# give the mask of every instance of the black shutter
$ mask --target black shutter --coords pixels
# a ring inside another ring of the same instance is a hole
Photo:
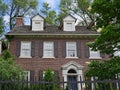
[[[21,43],[22,42],[18,41],[16,43],[16,56],[19,57],[20,55],[20,49]]]
[[[77,52],[77,57],[79,57],[80,59],[81,55],[81,42],[79,41],[77,41],[77,50],[76,48]]]
[[[62,55],[64,59],[66,56],[66,42],[64,40],[62,43]]]
[[[33,40],[31,43],[31,56],[34,57],[35,55],[35,42]]]
[[[100,57],[105,58],[105,54],[101,53],[100,52]]]
[[[42,57],[43,55],[43,41],[40,41],[39,50],[39,56]]]
[[[39,78],[39,81],[42,81],[43,79],[43,71],[41,70],[40,69],[38,74]]]
[[[89,58],[90,57],[90,53],[89,48],[86,41],[85,43],[84,41],[85,49],[85,54],[86,58]]]
[[[35,77],[34,76],[34,71],[32,70],[30,70],[30,81],[34,81]]]
[[[55,70],[54,71],[55,77],[54,78],[57,82],[60,81],[59,75],[59,71]]]
[[[58,42],[56,40],[54,43],[54,55],[57,59],[58,57]]]

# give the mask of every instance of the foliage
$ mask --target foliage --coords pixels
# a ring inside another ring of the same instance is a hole
[[[95,60],[91,62],[88,66],[89,67],[88,70],[87,70],[85,75],[88,77],[98,77],[99,80],[110,79],[115,79],[117,74],[120,73],[120,57],[115,57],[110,60],[102,61],[95,61]]]
[[[91,2],[90,0],[61,0],[60,5],[60,13],[58,19],[61,20],[62,20],[62,18],[68,14],[78,15],[76,16],[79,18],[81,18],[80,23],[81,24],[86,26],[90,26],[89,25],[90,22],[94,22],[95,19],[94,14],[93,14],[90,12]],[[75,1],[77,2],[72,2]]]
[[[115,52],[120,49],[120,44],[119,46],[120,38],[120,6],[119,8],[120,4],[120,1],[118,0],[94,0],[93,4],[92,5],[92,12],[97,15],[96,22],[96,24],[95,29],[98,30],[96,29],[101,28],[100,36],[98,36],[98,37],[95,41],[95,42],[89,45],[89,46],[93,48],[93,50],[99,50],[103,53],[110,54],[108,55],[114,56],[114,52]]]
[[[0,57],[0,75],[2,78],[3,79],[15,78],[13,77],[18,76],[21,71],[22,73],[22,70],[19,65],[15,64],[13,56],[12,56],[8,50],[6,50],[5,52],[4,50],[2,57]]]
[[[58,81],[57,76],[55,73],[53,73],[53,71],[51,69],[48,69],[45,71],[45,73],[44,73],[44,80],[45,82],[49,82],[49,84],[46,83],[46,84],[42,87],[45,88],[46,90],[49,88],[51,90],[55,89],[55,90],[59,90],[59,84],[57,84]],[[52,84],[52,82],[55,82]],[[54,86],[53,86],[54,83]],[[56,83],[56,84],[55,83]]]
[[[0,0],[0,33],[1,35],[0,36],[2,36],[2,34],[4,31],[4,26],[3,17],[7,7],[5,3],[4,4],[2,0]]]
[[[46,24],[49,25],[57,25],[56,19],[57,17],[56,13],[53,9],[52,11],[51,8],[48,3],[44,2],[43,5],[43,7],[40,11],[43,15],[45,18]]]
[[[29,12],[29,17],[31,13],[32,14],[35,9],[36,9],[37,5],[38,5],[37,0],[9,0],[9,2],[7,4],[8,8],[6,12],[9,16],[10,18],[9,22],[10,20],[9,25],[10,29],[12,29],[15,25],[15,18],[18,16],[26,16]]]

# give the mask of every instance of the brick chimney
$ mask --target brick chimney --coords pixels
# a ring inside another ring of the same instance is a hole
[[[22,16],[18,16],[17,18],[16,16],[16,26],[18,27],[19,26],[23,26],[23,17]]]

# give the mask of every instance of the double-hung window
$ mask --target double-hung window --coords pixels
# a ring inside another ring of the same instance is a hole
[[[30,71],[22,71],[24,72],[20,72],[20,79],[27,81],[30,81]]]
[[[120,43],[118,43],[116,48],[113,50],[115,50],[114,55],[115,56],[119,56],[120,58],[120,49],[118,48],[117,47],[119,47],[120,45]]]
[[[90,57],[88,58],[98,58],[96,59],[101,58],[100,56],[100,52],[98,51],[94,51],[90,48],[89,47]]]
[[[48,41],[44,42],[43,53],[43,58],[53,58],[54,56],[54,43],[52,42],[46,42]]]
[[[77,57],[76,44],[76,42],[66,42],[66,57]]]
[[[22,41],[21,44],[21,48],[20,57],[24,57],[22,58],[26,57],[24,58],[30,58],[31,56],[31,42],[27,41]]]

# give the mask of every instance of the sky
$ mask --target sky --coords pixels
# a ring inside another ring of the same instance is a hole
[[[42,3],[45,2],[49,3],[49,4],[51,8],[52,9],[57,11],[58,13],[59,8],[60,0],[38,0],[39,4],[39,10],[42,6]]]
[[[38,13],[42,7],[43,3],[46,2],[48,3],[52,10],[55,10],[58,15],[59,11],[59,8],[60,0],[38,0]],[[4,20],[7,24],[9,21],[9,16],[7,15],[4,16]],[[30,21],[28,20],[26,21],[25,19],[25,24],[29,25],[30,23]],[[3,0],[4,2],[8,2],[10,0]],[[28,18],[29,18],[29,17],[28,16]]]

